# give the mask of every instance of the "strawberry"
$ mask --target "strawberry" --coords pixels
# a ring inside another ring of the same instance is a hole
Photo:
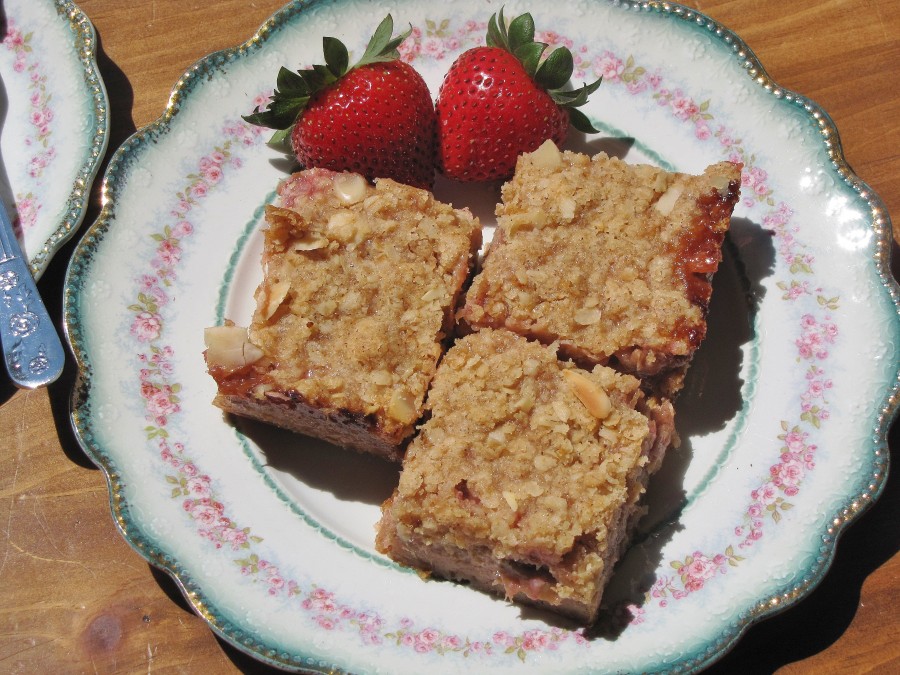
[[[257,109],[244,119],[253,124],[279,130],[273,137],[271,144],[286,146],[287,139],[301,166],[360,173],[370,180],[383,177],[418,187],[429,188],[433,185],[436,159],[436,118],[432,99],[424,79],[410,65],[399,60],[398,47],[412,29],[392,39],[393,21],[389,14],[379,25],[360,60],[350,67],[348,50],[339,39],[323,37],[325,64],[294,72],[282,67],[277,78],[277,87],[265,111]]]
[[[584,113],[577,110],[600,85],[601,80],[572,91],[564,90],[573,72],[574,62],[570,51],[561,46],[544,57],[547,44],[534,41],[535,28],[533,18],[527,13],[512,20],[507,29],[502,10],[489,20],[486,46],[469,49],[461,54],[451,66],[441,85],[436,106],[439,140],[438,158],[439,168],[449,178],[462,181],[485,181],[508,178],[513,173],[517,157],[522,153],[535,150],[549,138],[559,146],[565,142],[570,125],[587,133],[597,133]]]

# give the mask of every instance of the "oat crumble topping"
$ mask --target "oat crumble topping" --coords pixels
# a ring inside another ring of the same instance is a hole
[[[589,372],[558,360],[555,346],[546,347],[503,330],[485,329],[459,340],[443,357],[426,404],[431,414],[408,449],[398,489],[386,505],[378,541],[380,549],[404,563],[431,567],[430,562],[462,551],[471,561],[456,563],[453,572],[465,578],[505,579],[499,589],[511,597],[519,592],[520,581],[510,577],[509,564],[542,569],[546,578],[535,598],[554,604],[569,602],[571,611],[593,614],[605,579],[617,557],[626,522],[643,489],[643,479],[656,430],[647,417],[634,409],[645,399],[637,379],[599,365]]]
[[[263,256],[264,278],[255,295],[257,306],[249,330],[249,339],[265,356],[256,364],[264,382],[252,392],[259,398],[272,389],[297,395],[310,407],[375,419],[383,435],[404,438],[412,434],[414,422],[420,417],[426,391],[453,324],[453,309],[481,242],[480,223],[466,209],[458,210],[435,200],[429,192],[384,179],[369,187],[360,176],[315,169],[296,173],[279,186],[277,204],[267,206]]]
[[[669,172],[647,165],[632,165],[601,153],[592,158],[573,152],[560,152],[546,144],[536,152],[520,157],[515,176],[502,187],[502,202],[497,208],[498,228],[479,275],[475,278],[459,317],[472,327],[503,327],[546,343],[559,340],[561,352],[584,363],[609,363],[643,378],[685,365],[704,337],[711,276],[721,259],[720,248],[737,195],[741,168],[728,162],[710,166],[701,177]]]

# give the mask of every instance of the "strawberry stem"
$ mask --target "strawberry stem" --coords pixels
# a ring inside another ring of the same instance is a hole
[[[572,126],[585,133],[597,133],[598,131],[583,112],[575,109],[586,104],[590,95],[595,92],[602,82],[602,77],[577,89],[564,89],[568,84],[574,70],[574,60],[570,51],[564,46],[557,47],[544,57],[548,44],[535,41],[535,25],[532,15],[526,13],[512,19],[507,26],[502,7],[498,14],[492,15],[488,23],[486,42],[487,46],[500,48],[514,55],[534,82],[548,93],[557,105],[567,108]]]

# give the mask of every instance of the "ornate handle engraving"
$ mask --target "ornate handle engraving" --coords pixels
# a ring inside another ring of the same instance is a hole
[[[14,383],[19,387],[34,388],[49,384],[59,377],[65,361],[65,355],[60,339],[40,297],[31,274],[21,254],[5,209],[0,204],[0,292],[0,335],[6,367]]]

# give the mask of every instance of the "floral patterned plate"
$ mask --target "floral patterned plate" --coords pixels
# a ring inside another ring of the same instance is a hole
[[[694,671],[722,655],[752,622],[797,601],[826,574],[840,531],[879,496],[887,467],[886,430],[897,409],[900,336],[899,294],[886,269],[891,225],[880,200],[846,167],[831,120],[815,104],[772,83],[741,39],[700,14],[673,4],[591,1],[534,10],[537,25],[557,28],[542,39],[572,46],[577,81],[605,77],[586,112],[605,133],[571,145],[693,172],[724,158],[743,162],[743,192],[717,280],[708,336],[677,406],[682,443],[649,486],[650,510],[610,587],[600,624],[585,631],[542,612],[520,608],[452,583],[423,579],[374,552],[373,527],[398,475],[395,466],[256,424],[226,419],[210,403],[216,387],[203,369],[203,329],[227,318],[247,322],[258,278],[261,210],[289,166],[241,116],[267,100],[279,65],[307,66],[320,56],[321,37],[355,25],[359,31],[341,35],[357,54],[376,20],[368,2],[296,2],[275,15],[244,45],[203,59],[180,80],[163,117],[128,140],[114,155],[104,182],[109,201],[74,253],[66,282],[64,318],[82,372],[73,397],[72,419],[86,451],[108,475],[114,518],[129,543],[146,559],[173,575],[198,613],[225,639],[263,662],[296,670],[405,673],[478,671],[553,672]],[[435,4],[400,0],[392,5],[395,22],[415,27],[402,55],[418,67],[435,91],[454,54],[480,42],[495,3],[473,0],[454,2],[452,13]],[[437,196],[474,209],[490,228],[496,189],[436,185]]]
[[[43,273],[56,251],[77,231],[85,215],[91,186],[106,150],[109,126],[107,95],[96,62],[96,36],[92,23],[71,0],[4,0],[0,9],[0,24],[4,32],[0,56],[0,198],[18,229],[18,235],[35,279]]]

